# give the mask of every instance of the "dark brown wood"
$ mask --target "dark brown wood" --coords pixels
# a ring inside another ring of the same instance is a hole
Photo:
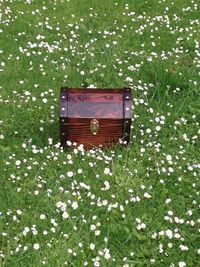
[[[60,109],[60,124],[61,146],[66,147],[66,141],[74,142],[78,145],[83,144],[86,149],[88,149],[97,146],[109,147],[116,144],[121,139],[128,143],[130,140],[131,112],[131,91],[129,88],[119,89],[115,89],[111,88],[107,89],[96,89],[86,88],[82,89],[78,88],[61,88]],[[93,132],[91,125],[95,120],[95,124],[94,126],[98,128],[98,131],[95,127]],[[98,127],[95,125],[98,124]]]
[[[94,146],[98,146],[101,145],[105,146],[109,146],[113,143],[118,143],[119,139],[123,137],[123,131],[122,127],[123,123],[123,120],[115,119],[100,119],[98,120],[99,124],[99,129],[97,134],[96,135],[92,134],[90,127],[90,125],[91,119],[84,119],[69,118],[66,122],[61,124],[61,132],[65,133],[64,138],[64,142],[62,145],[68,140],[72,142],[76,142],[78,144],[84,144],[84,147],[88,149]]]

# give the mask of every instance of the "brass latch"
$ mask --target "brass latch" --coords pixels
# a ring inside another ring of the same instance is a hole
[[[93,135],[96,135],[99,129],[99,124],[98,120],[94,119],[90,121],[90,128]]]

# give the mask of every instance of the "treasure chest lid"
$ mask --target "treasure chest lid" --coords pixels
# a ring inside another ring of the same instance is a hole
[[[123,119],[130,119],[132,114],[131,113],[131,92],[130,88],[126,88],[120,89],[116,88],[70,88],[62,87],[60,95],[60,117],[75,118],[107,118],[112,119],[116,118]]]

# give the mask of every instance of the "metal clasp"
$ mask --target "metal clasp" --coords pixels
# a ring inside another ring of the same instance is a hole
[[[90,129],[93,135],[96,135],[99,129],[99,124],[98,120],[94,119],[90,121]]]

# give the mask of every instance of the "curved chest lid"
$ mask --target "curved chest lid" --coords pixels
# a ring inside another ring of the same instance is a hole
[[[131,91],[129,88],[121,89],[115,89],[83,88],[84,89],[78,88],[61,88],[61,92],[60,117],[75,118],[117,118],[121,119],[126,118],[131,118]]]

